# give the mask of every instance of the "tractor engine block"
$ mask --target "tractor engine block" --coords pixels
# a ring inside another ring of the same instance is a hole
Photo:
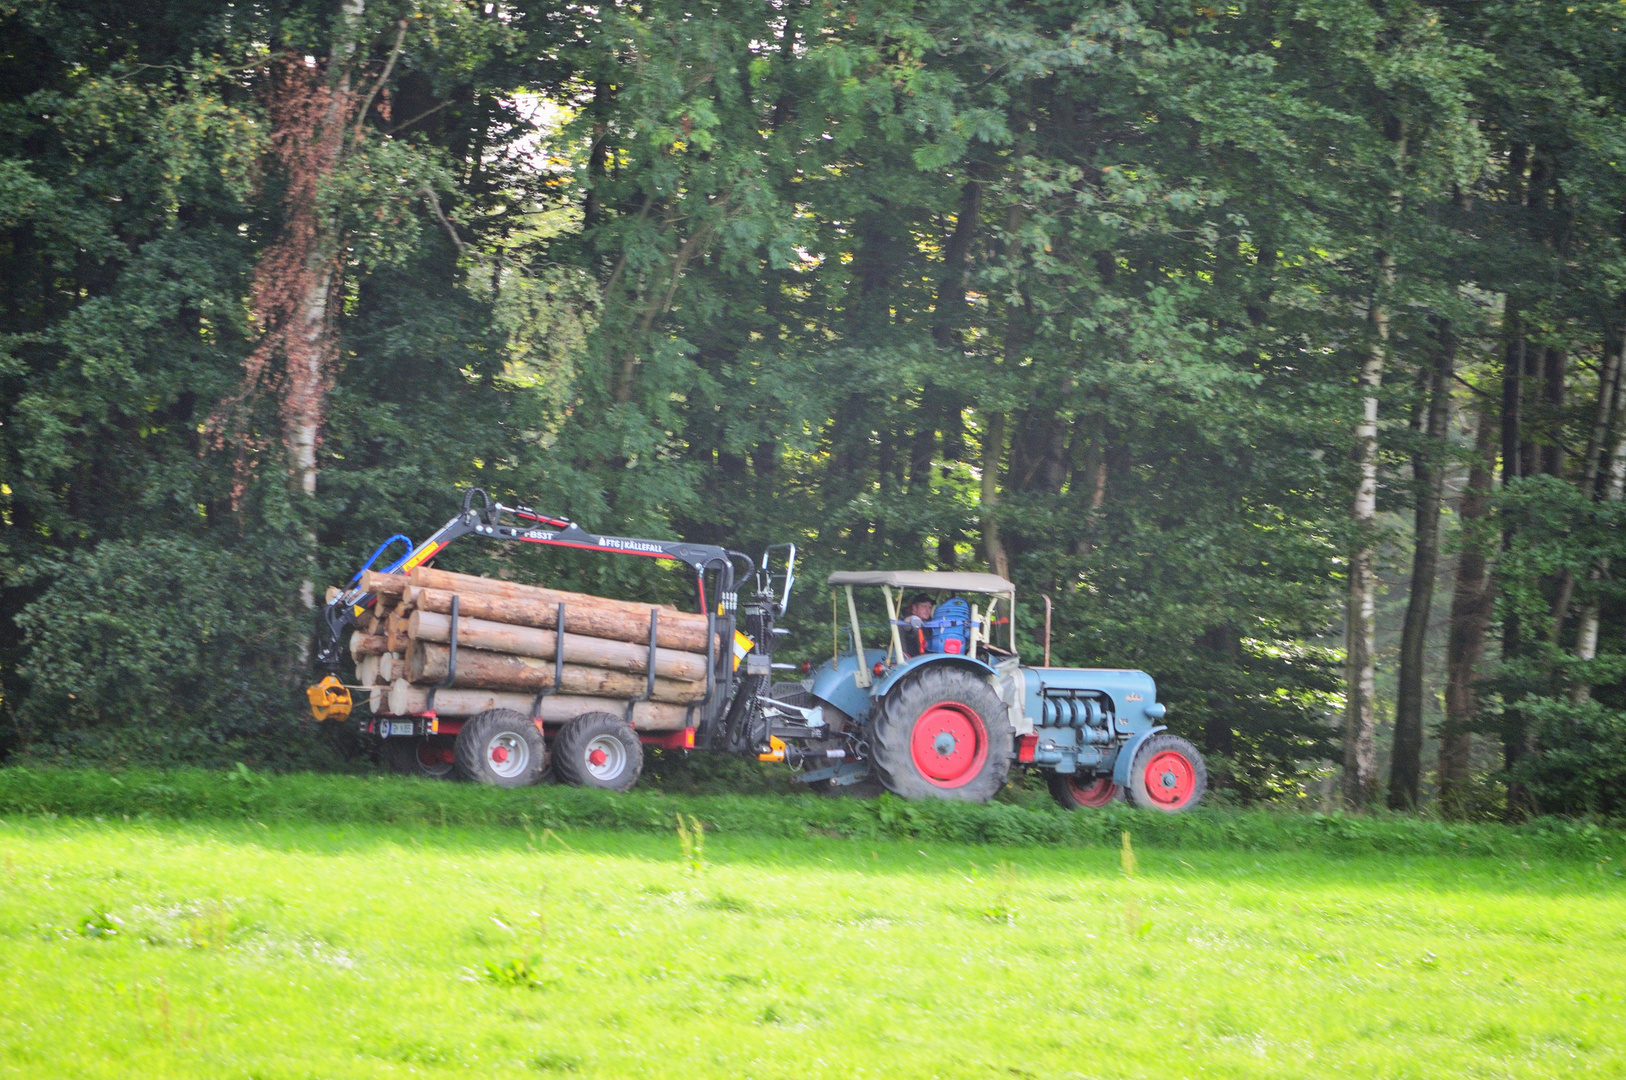
[[[1111,698],[1093,691],[1046,689],[1041,697],[1042,716],[1033,733],[1036,738],[1032,760],[1033,764],[1053,767],[1056,772],[1068,774],[1098,766],[1103,758],[1103,749],[1116,741]]]

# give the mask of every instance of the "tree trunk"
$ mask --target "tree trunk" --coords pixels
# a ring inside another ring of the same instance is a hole
[[[412,569],[409,585],[420,589],[475,594],[532,602],[544,609],[562,602],[567,604],[567,619],[576,606],[622,613],[642,620],[646,629],[652,611],[659,610],[661,622],[674,627],[686,627],[700,630],[693,651],[704,651],[704,629],[707,624],[706,615],[679,611],[673,606],[621,600],[451,572],[422,566]]]
[[[1346,647],[1343,798],[1351,807],[1361,808],[1371,803],[1377,788],[1375,741],[1375,586],[1373,529],[1375,524],[1378,460],[1378,406],[1389,335],[1389,312],[1381,297],[1374,296],[1371,312],[1375,335],[1360,375],[1364,392],[1362,418],[1356,429],[1357,455],[1360,477],[1352,507],[1352,520],[1357,536],[1349,567],[1349,589],[1346,617]],[[1394,257],[1384,252],[1380,261],[1383,287],[1393,286]]]
[[[945,243],[943,273],[936,292],[932,332],[935,343],[941,348],[948,349],[957,344],[956,325],[963,313],[968,278],[968,258],[980,217],[986,167],[974,162],[969,171],[970,177],[962,188],[955,227]]]
[[[1522,319],[1509,298],[1510,307],[1504,322],[1505,345],[1504,350],[1501,440],[1502,445],[1501,484],[1504,491],[1516,480],[1531,474],[1534,466],[1534,448],[1526,433],[1525,383],[1529,365],[1529,343],[1523,332]],[[1514,699],[1505,703],[1502,730],[1504,770],[1512,770],[1524,753],[1527,734],[1525,720]],[[1510,612],[1503,621],[1501,650],[1504,663],[1518,658],[1522,652],[1523,628],[1517,614]],[[1509,781],[1506,794],[1506,814],[1511,819],[1522,813],[1526,800],[1518,783]],[[1503,528],[1502,549],[1508,551],[1513,541],[1511,529]]]
[[[460,646],[550,660],[554,657],[558,636],[554,631],[507,624],[462,615],[460,606],[458,637]],[[569,613],[564,645],[564,659],[570,663],[634,673],[647,672],[648,652],[646,623],[645,644],[583,636],[569,632]],[[683,680],[705,680],[706,660],[701,654],[656,647],[656,675]],[[447,615],[421,610],[410,615],[408,635],[412,640],[449,643],[451,620]]]
[[[1617,429],[1617,438],[1610,457],[1603,495],[1607,501],[1617,501],[1626,496],[1626,421],[1626,376],[1626,353],[1626,343],[1622,345],[1621,357],[1618,361],[1613,410]],[[1597,597],[1590,597],[1582,612],[1577,633],[1576,654],[1581,661],[1590,661],[1596,658],[1600,631],[1601,610]],[[1591,686],[1584,676],[1578,677],[1571,691],[1572,702],[1582,705],[1591,698]],[[1603,559],[1593,569],[1589,577],[1594,583],[1609,573],[1609,560]]]
[[[1446,664],[1445,719],[1442,725],[1438,767],[1440,808],[1448,816],[1461,815],[1472,750],[1472,729],[1477,716],[1475,682],[1494,605],[1486,550],[1471,533],[1488,514],[1495,466],[1498,429],[1489,402],[1479,400],[1474,453],[1466,486],[1458,509],[1465,537],[1458,563],[1451,605]]]
[[[1544,349],[1542,364],[1543,411],[1546,430],[1543,432],[1539,456],[1539,468],[1542,474],[1557,476],[1562,474],[1562,453],[1560,427],[1566,402],[1567,352],[1554,346]]]
[[[999,477],[1005,439],[1006,417],[1005,412],[994,412],[986,416],[983,443],[981,482],[981,508],[984,549],[990,571],[1009,580],[1009,562],[996,519],[999,487]]]
[[[436,589],[425,589],[413,586],[410,598],[418,611],[449,615],[454,594],[458,599],[460,617],[470,617],[516,626],[551,630],[556,629],[558,604],[469,592],[453,593]],[[649,618],[646,612],[633,613],[583,602],[566,602],[565,627],[567,639],[579,636],[631,643],[638,647],[647,647]],[[703,663],[705,646],[705,626],[676,625],[675,613],[662,607],[657,626],[657,645],[663,654],[670,649]]]
[[[1437,349],[1429,383],[1429,403],[1424,447],[1413,457],[1415,540],[1411,583],[1401,642],[1394,740],[1388,800],[1390,809],[1415,809],[1419,804],[1423,725],[1425,647],[1438,565],[1440,516],[1445,473],[1443,456],[1449,433],[1455,342],[1448,327],[1439,327]]]
[[[453,687],[516,691],[558,690],[591,696],[627,699],[642,698],[648,688],[647,677],[623,671],[565,663],[556,686],[554,661],[472,648],[459,647]],[[417,639],[408,650],[406,662],[407,679],[416,684],[438,684],[446,679],[451,666],[449,646]],[[705,683],[656,677],[652,700],[681,704],[698,701],[705,696]]]
[[[495,708],[511,709],[531,717],[535,694],[471,689],[449,688],[435,691],[434,704],[436,715],[442,717],[467,717]],[[627,701],[574,695],[547,695],[541,699],[540,716],[547,724],[559,724],[586,713],[607,712],[619,717],[626,714]],[[634,704],[631,723],[638,731],[678,731],[688,726],[690,707],[659,702],[650,701]],[[411,685],[403,679],[397,679],[378,702],[392,715],[414,715],[427,711],[430,687]]]

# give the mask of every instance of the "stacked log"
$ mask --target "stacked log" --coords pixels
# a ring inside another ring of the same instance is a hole
[[[630,700],[634,726],[645,731],[679,730],[690,725],[690,708],[706,695],[707,618],[667,606],[628,602],[421,567],[406,575],[366,571],[359,586],[376,597],[351,638],[350,648],[360,683],[369,690],[369,702],[376,715],[409,715],[430,710],[443,717],[469,716],[493,708],[514,709],[554,724],[596,710],[624,715]],[[454,605],[456,612],[456,655],[454,667],[451,648]]]

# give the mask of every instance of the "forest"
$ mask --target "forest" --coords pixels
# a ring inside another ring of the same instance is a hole
[[[605,532],[725,543],[749,551],[794,540],[807,561],[788,648],[819,655],[827,571],[875,567],[991,569],[1016,581],[1027,626],[1053,601],[1057,662],[1145,669],[1156,677],[1174,729],[1199,744],[1221,801],[1428,811],[1459,818],[1626,814],[1626,251],[1626,9],[1616,0],[1263,0],[1231,4],[1165,0],[714,0],[710,3],[544,0],[0,0],[0,757],[13,762],[341,768],[349,748],[331,728],[301,721],[314,603],[393,532],[423,538],[473,485]],[[465,542],[442,565],[630,597],[683,597],[684,579],[652,562],[506,550]]]

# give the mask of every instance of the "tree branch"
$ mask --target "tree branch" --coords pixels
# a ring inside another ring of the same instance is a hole
[[[426,181],[420,189],[435,216],[445,230],[461,257],[467,253],[467,246],[456,233],[454,227],[444,213],[439,202],[438,195]]]
[[[390,53],[383,70],[366,95],[358,111],[352,140],[359,140],[362,134],[366,118],[375,97],[388,80],[402,49],[409,21],[404,18],[397,22],[398,32]]]

